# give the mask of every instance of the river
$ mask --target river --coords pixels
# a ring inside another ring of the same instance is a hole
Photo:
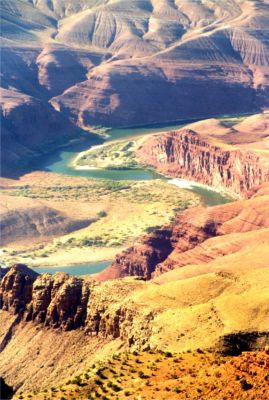
[[[52,274],[56,272],[64,272],[70,275],[80,276],[83,275],[90,275],[95,274],[102,271],[104,269],[109,265],[111,264],[111,261],[101,261],[103,262],[87,263],[75,265],[71,265],[54,267],[45,267],[31,268],[38,273],[50,273]]]
[[[171,183],[197,194],[200,198],[203,205],[209,207],[229,202],[232,199],[226,195],[204,185],[199,184],[181,179],[170,179],[160,175],[153,171],[145,169],[122,170],[114,169],[116,170],[94,169],[84,170],[74,169],[71,164],[73,160],[79,152],[89,149],[92,146],[98,144],[98,140],[90,139],[85,139],[84,141],[78,142],[74,142],[50,155],[39,160],[38,164],[35,169],[43,170],[65,175],[79,176],[97,179],[120,180],[141,180],[164,179]],[[108,132],[109,136],[105,140],[104,144],[116,140],[123,140],[135,138],[137,136],[148,135],[154,133],[158,133],[165,132],[172,129],[178,129],[191,122],[187,120],[167,125],[155,125],[143,127],[119,129],[112,129]],[[92,263],[55,267],[41,267],[34,269],[39,273],[60,271],[68,273],[71,275],[79,275],[94,274],[101,271],[111,263],[108,260],[103,262]]]

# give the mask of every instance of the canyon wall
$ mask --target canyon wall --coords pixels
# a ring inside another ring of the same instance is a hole
[[[228,192],[232,195],[239,197],[246,197],[248,192],[253,188],[258,186],[264,182],[269,181],[269,168],[262,165],[262,163],[258,155],[253,152],[233,149],[225,149],[225,146],[219,147],[206,142],[200,135],[189,129],[170,132],[164,135],[155,136],[147,141],[138,154],[142,162],[148,165],[154,166],[160,172],[171,176],[190,179]]]
[[[216,6],[214,1],[198,0],[194,2],[162,0],[158,1],[107,0],[89,1],[76,0],[70,1],[54,0],[30,1],[2,0],[0,4],[3,19],[1,61],[1,85],[5,93],[1,98],[3,104],[2,123],[5,131],[3,144],[6,173],[10,175],[13,165],[18,170],[26,160],[34,159],[36,151],[44,150],[51,139],[55,146],[66,142],[72,133],[76,136],[74,124],[87,132],[97,125],[118,127],[228,114],[253,112],[268,108],[269,90],[268,25],[269,15],[268,6],[260,1],[225,0]]]
[[[200,207],[184,211],[178,214],[174,222],[169,225],[159,229],[147,236],[138,244],[129,248],[116,256],[114,262],[96,277],[100,280],[104,280],[133,275],[142,277],[147,280],[173,269],[195,264],[208,263],[228,254],[237,254],[252,242],[259,240],[259,232],[264,240],[266,236],[263,230],[269,227],[268,200],[268,185],[267,191],[263,188],[263,196],[255,196],[248,200],[242,200],[231,203],[209,208]]]
[[[96,362],[115,353],[132,348],[137,350],[156,349],[175,352],[207,348],[228,352],[240,345],[243,350],[264,347],[268,342],[268,256],[269,229],[264,227],[269,225],[268,206],[268,194],[264,199],[254,198],[244,213],[244,205],[226,209],[218,208],[218,214],[205,212],[200,207],[195,214],[185,214],[182,229],[171,227],[170,234],[165,234],[175,249],[155,268],[153,275],[168,271],[158,276],[152,281],[131,277],[98,283],[86,279],[71,277],[62,273],[38,275],[24,265],[15,265],[2,278],[0,290],[1,313],[0,336],[0,373],[8,384],[16,388],[42,389],[61,384]],[[235,225],[240,226],[240,235],[232,233]],[[135,261],[135,253],[132,258],[126,257],[126,265]],[[154,254],[154,249],[149,247],[146,255]],[[211,238],[214,232],[224,235]],[[195,240],[198,235],[197,246],[190,245]],[[151,245],[157,244],[152,234]],[[158,234],[158,241],[162,236],[161,229]],[[187,233],[187,222],[191,230]]]
[[[130,329],[136,320],[143,317],[144,324],[152,318],[150,312],[145,314],[137,311],[129,304],[124,303],[125,296],[131,291],[143,285],[143,281],[135,280],[125,286],[125,282],[114,282],[112,288],[110,283],[99,284],[62,273],[39,275],[22,264],[15,264],[3,277],[0,288],[0,309],[18,317],[15,322],[31,322],[43,327],[71,331],[80,328],[84,329],[86,334],[90,336],[99,336],[103,338],[109,337],[114,339],[123,338],[131,344],[136,328]],[[139,339],[142,335],[138,334],[135,342],[139,343]],[[4,348],[6,344],[5,338],[0,347]],[[144,333],[146,334],[146,327]]]

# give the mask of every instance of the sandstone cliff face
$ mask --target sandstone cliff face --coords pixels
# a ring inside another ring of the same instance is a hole
[[[89,295],[89,287],[85,284],[83,280],[60,273],[58,273],[52,276],[48,274],[40,275],[33,284],[32,291],[32,298],[26,312],[26,320],[31,320],[36,321],[50,327],[56,328],[60,327],[64,330],[69,330],[77,328],[84,325],[86,314],[87,303]]]
[[[143,241],[139,247],[133,246],[129,248],[121,254],[116,255],[114,263],[104,271],[99,274],[97,278],[99,280],[106,280],[107,278],[129,276],[133,276],[135,275],[140,276],[147,280],[151,278],[157,264],[163,262],[171,252],[173,248],[171,240],[172,232],[170,227],[164,227],[164,228],[156,230],[153,235],[149,235],[145,241]]]
[[[25,266],[21,264],[17,264],[4,276],[1,283],[0,296],[0,307],[3,309],[15,314],[22,314],[31,300],[32,296],[32,287],[34,282],[38,275],[34,271],[30,270]]]
[[[143,281],[131,282],[125,288],[125,283],[120,281],[116,282],[111,286],[110,282],[100,285],[62,273],[38,275],[24,265],[18,264],[10,268],[9,272],[2,279],[0,290],[0,308],[13,313],[19,317],[17,321],[33,322],[44,327],[68,331],[83,328],[88,335],[114,339],[121,338],[132,344],[135,331],[134,321],[143,317],[129,304],[124,301],[129,292],[143,285]],[[144,335],[137,334],[137,343],[145,343],[147,335],[147,326],[154,314],[150,310],[143,314]]]
[[[262,166],[259,158],[255,153],[238,150],[226,150],[208,143],[201,138],[196,132],[187,129],[176,132],[171,132],[164,135],[156,136],[147,141],[143,147],[139,152],[139,156],[144,163],[154,166],[158,171],[172,176],[186,178],[225,190],[234,195],[242,197],[246,196],[249,190],[269,180],[269,169]]]
[[[25,266],[20,264],[13,266],[4,277],[1,283],[0,295],[1,301],[1,308],[5,310],[11,310],[16,314],[20,313],[21,318],[27,321],[32,320],[50,327],[66,330],[74,329],[84,325],[86,317],[87,304],[89,297],[90,289],[88,284],[84,280],[73,277],[63,273],[57,273],[52,276],[48,274],[39,275]]]

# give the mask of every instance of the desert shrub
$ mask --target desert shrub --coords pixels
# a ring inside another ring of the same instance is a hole
[[[142,379],[148,379],[149,377],[149,375],[146,375],[143,371],[139,371],[138,376]]]
[[[122,390],[122,389],[119,385],[112,383],[112,384],[111,388],[116,392],[118,392]]]
[[[154,226],[146,228],[146,233],[151,233],[155,231],[161,227],[158,225],[156,226]]]
[[[167,350],[164,354],[164,356],[169,358],[174,356],[172,354],[172,353],[168,351]]]
[[[75,384],[79,386],[81,385],[81,377],[80,376],[76,376],[71,382],[73,384]]]
[[[98,211],[97,217],[99,218],[103,218],[107,216],[107,213],[104,211],[100,211],[99,213]]]
[[[247,382],[247,380],[246,379],[242,379],[240,382],[241,388],[246,391],[251,389],[253,386],[251,383]]]

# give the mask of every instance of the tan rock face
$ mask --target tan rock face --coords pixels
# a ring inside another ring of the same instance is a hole
[[[212,186],[227,190],[234,195],[245,196],[249,190],[269,180],[269,170],[261,165],[259,158],[256,154],[249,151],[233,150],[226,150],[208,143],[194,131],[190,130],[184,130],[177,132],[171,132],[164,135],[156,136],[146,142],[142,149],[138,152],[142,161],[157,168],[158,171],[177,177],[182,177],[190,179]]]
[[[44,323],[44,325],[56,328],[60,327],[65,330],[74,329],[83,325],[85,321],[86,309],[89,293],[89,288],[83,280],[60,273],[58,273],[52,276],[48,274],[40,275],[34,283],[32,290],[32,301],[27,311],[26,319]]]
[[[62,273],[58,273],[52,276],[48,274],[39,275],[25,266],[19,265],[14,265],[2,280],[0,292],[1,298],[1,308],[19,314],[27,321],[31,320],[55,328],[61,328],[64,330],[69,330],[77,328],[84,324],[86,317],[87,304],[89,296],[89,285],[83,280]]]
[[[2,309],[20,316],[22,320],[28,322],[32,321],[42,326],[68,331],[83,327],[88,335],[113,338],[123,337],[131,343],[132,322],[140,315],[133,308],[121,303],[127,293],[137,285],[130,284],[126,291],[123,283],[119,282],[114,285],[107,284],[97,285],[75,277],[62,273],[38,275],[24,265],[14,265],[5,276],[2,281],[0,291]],[[145,321],[151,319],[149,311],[149,316],[145,315]]]
[[[1,308],[15,314],[22,314],[30,302],[32,298],[32,289],[33,283],[37,277],[39,275],[22,264],[18,264],[13,266],[9,272],[4,276],[1,282],[0,293],[0,302]]]

